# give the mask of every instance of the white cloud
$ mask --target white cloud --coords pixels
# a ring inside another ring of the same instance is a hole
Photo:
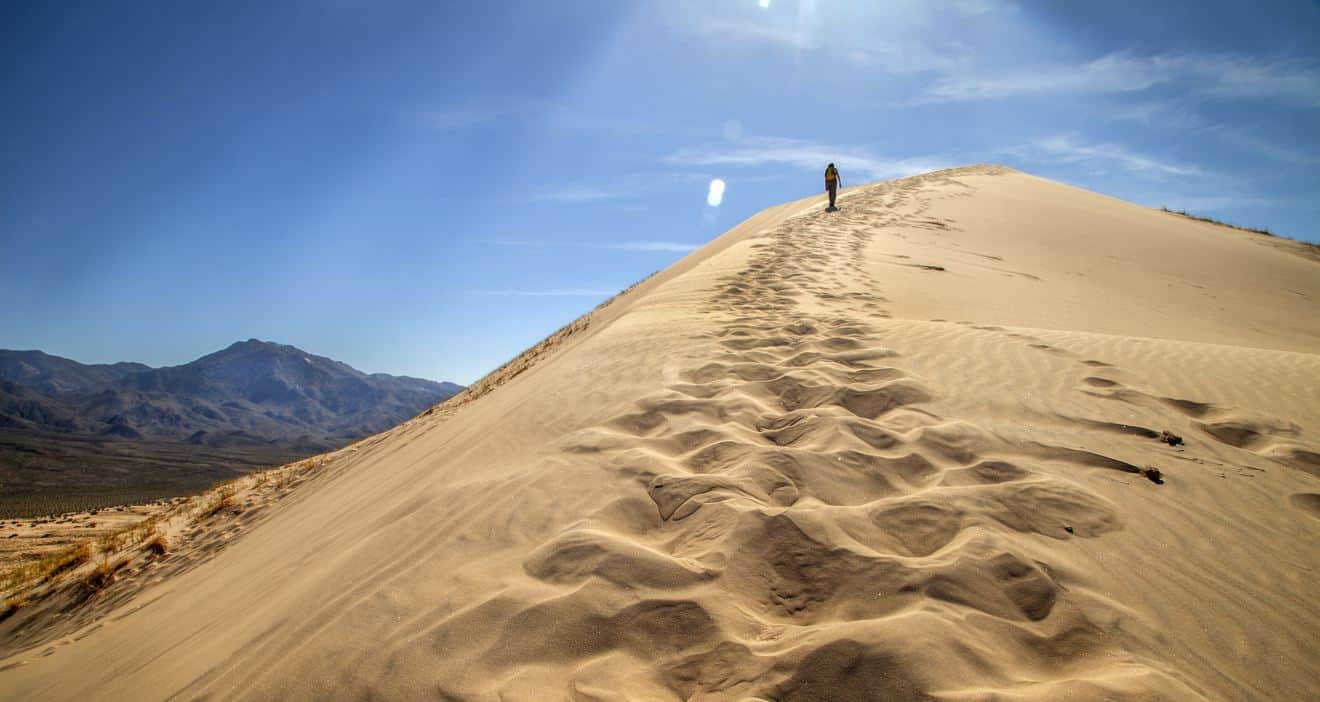
[[[635,194],[632,190],[620,187],[606,187],[591,185],[568,185],[543,190],[534,194],[533,198],[537,200],[564,203],[581,203],[605,201],[625,198]]]
[[[549,103],[539,100],[507,96],[487,96],[469,100],[461,104],[417,112],[416,116],[421,124],[428,128],[441,131],[454,131],[475,127],[505,118],[529,114],[549,109]]]
[[[996,71],[992,73],[967,73],[946,76],[936,81],[917,102],[936,102],[982,100],[1060,92],[1112,93],[1144,90],[1160,82],[1148,63],[1120,54],[1112,54],[1083,64],[1050,66],[1013,71]]]
[[[948,73],[934,82],[914,103],[969,101],[1049,94],[1108,94],[1140,92],[1156,86],[1182,86],[1194,94],[1217,99],[1269,98],[1310,106],[1320,106],[1320,67],[1295,59],[1267,59],[1231,54],[1171,54],[1140,56],[1127,52],[1115,52],[1087,62],[1071,64],[1048,64],[1028,67]]]
[[[1106,111],[1105,115],[1109,121],[1138,123],[1146,127],[1172,129],[1192,129],[1202,127],[1203,123],[1196,113],[1184,106],[1168,100],[1127,102]]]
[[[1001,12],[1013,13],[1017,11],[1017,6],[1010,2],[1002,2],[995,0],[954,0],[953,7],[963,14],[974,16],[982,16],[996,11]]]
[[[1034,140],[1026,145],[1004,149],[1004,153],[1011,154],[1029,162],[1084,165],[1099,173],[1114,165],[1130,172],[1160,177],[1177,176],[1206,176],[1206,172],[1198,166],[1171,161],[1133,151],[1123,145],[1112,143],[1086,143],[1070,135],[1055,135]]]
[[[665,162],[681,166],[715,166],[748,168],[770,166],[789,166],[799,170],[823,171],[826,163],[836,162],[846,180],[851,174],[857,182],[907,176],[947,167],[954,164],[946,159],[939,157],[891,159],[876,157],[863,147],[826,144],[802,140],[766,137],[746,137],[736,145],[720,144],[682,148],[666,157]]]
[[[706,184],[710,178],[699,174],[669,170],[653,170],[610,174],[608,184],[589,182],[562,182],[540,188],[534,191],[531,196],[533,200],[569,204],[581,204],[644,198],[650,196],[659,188],[681,185],[685,186],[699,182]]]
[[[1198,81],[1200,92],[1210,96],[1236,99],[1269,98],[1284,100],[1312,107],[1320,107],[1320,67],[1316,63],[1290,58],[1267,58],[1230,54],[1157,56],[1149,59],[1155,68],[1172,75],[1183,76]]]
[[[1220,196],[1191,195],[1168,193],[1143,193],[1135,199],[1142,204],[1153,207],[1165,207],[1172,210],[1184,210],[1191,213],[1220,211],[1230,209],[1277,206],[1278,200],[1267,198],[1229,195]]]
[[[610,289],[590,288],[555,288],[553,289],[529,290],[515,289],[493,290],[474,290],[474,294],[493,296],[544,297],[563,297],[586,296],[590,297],[613,296],[623,288]]]
[[[1302,165],[1320,165],[1320,154],[1310,148],[1284,144],[1264,135],[1268,132],[1260,128],[1251,129],[1241,126],[1222,123],[1208,124],[1193,111],[1182,105],[1166,100],[1123,104],[1108,111],[1107,116],[1112,121],[1137,123],[1148,128],[1180,132],[1182,136],[1191,135],[1211,137],[1243,153],[1256,158],[1283,163]]]
[[[712,20],[705,25],[704,31],[724,39],[765,42],[802,52],[820,51],[825,55],[842,58],[854,64],[897,74],[954,70],[970,61],[966,49],[955,44],[941,49],[938,44],[891,42],[872,39],[862,43],[852,44],[832,40],[827,43],[808,29],[801,27],[781,27],[716,20]]]
[[[785,26],[766,23],[741,21],[724,19],[710,19],[699,28],[702,33],[723,39],[734,40],[767,42],[798,50],[816,49],[819,45],[815,36],[808,28],[800,26]]]
[[[1299,165],[1320,165],[1320,154],[1310,149],[1282,145],[1262,136],[1258,132],[1221,124],[1205,128],[1202,132],[1209,134],[1234,147],[1253,156],[1277,162]]]
[[[487,242],[499,246],[526,248],[574,248],[650,252],[689,252],[699,248],[700,244],[684,242],[649,240],[629,240],[614,242],[578,242],[550,239],[498,239]]]
[[[600,248],[631,251],[654,251],[689,252],[699,248],[700,244],[695,244],[683,242],[657,241],[627,241],[623,242],[602,245]]]
[[[552,239],[524,239],[503,238],[484,240],[484,243],[499,246],[530,248],[546,248],[561,247],[566,245],[564,242]]]
[[[630,136],[651,136],[679,132],[669,119],[639,119],[578,107],[553,100],[505,95],[489,95],[470,99],[463,103],[436,109],[418,111],[409,115],[424,127],[439,131],[457,131],[509,119],[535,120],[537,125],[549,129],[582,131]]]
[[[1206,99],[1225,100],[1271,99],[1309,107],[1320,107],[1320,64],[1315,59],[1283,55],[1255,56],[1236,52],[1119,50],[1084,60],[1049,58],[1051,49],[1066,44],[1020,14],[1015,3],[992,0],[888,0],[883,3],[833,3],[827,8],[804,0],[795,12],[722,11],[712,3],[674,1],[681,28],[723,45],[758,44],[825,60],[836,59],[895,76],[929,73],[933,80],[905,105],[1059,94],[1125,94],[1164,86]]]

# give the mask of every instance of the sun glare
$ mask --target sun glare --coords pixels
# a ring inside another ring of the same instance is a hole
[[[714,178],[710,183],[707,199],[708,204],[712,207],[718,207],[722,202],[725,190],[725,182],[718,178]]]

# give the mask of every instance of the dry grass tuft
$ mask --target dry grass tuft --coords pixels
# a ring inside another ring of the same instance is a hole
[[[15,614],[20,609],[27,604],[27,600],[22,597],[10,597],[0,608],[0,622],[3,622]]]
[[[83,584],[88,593],[94,593],[103,590],[114,583],[118,572],[127,562],[122,560],[112,560],[107,558],[97,565],[83,580]]]
[[[165,534],[157,528],[146,542],[146,549],[150,552],[156,555],[164,555],[169,552],[170,548],[169,542]]]
[[[198,515],[198,519],[206,519],[223,510],[229,509],[235,507],[235,493],[233,487],[227,487],[219,491],[214,497],[210,503],[206,505]]]
[[[33,570],[30,574],[31,579],[38,580],[51,580],[92,560],[95,554],[95,549],[91,543],[84,543],[46,557],[31,566]]]

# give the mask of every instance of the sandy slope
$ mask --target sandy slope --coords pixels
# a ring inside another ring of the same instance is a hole
[[[1296,245],[1175,217],[1011,171],[977,166],[848,190],[832,215],[818,198],[765,211],[586,319],[578,328],[453,408],[421,417],[358,447],[227,547],[179,575],[148,584],[124,581],[126,604],[78,631],[30,620],[0,655],[0,696],[8,699],[319,698],[427,698],[477,700],[896,700],[1307,699],[1320,684],[1314,647],[1320,628],[1315,572],[1320,563],[1320,266]],[[1163,429],[1187,439],[1180,448],[1159,441]],[[1150,465],[1165,476],[1158,486],[1138,473]]]

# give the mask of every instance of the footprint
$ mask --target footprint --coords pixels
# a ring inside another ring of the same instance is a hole
[[[1011,463],[997,460],[986,460],[969,467],[950,470],[945,475],[942,484],[952,486],[987,485],[1021,480],[1031,475],[1031,472]]]
[[[1275,446],[1262,453],[1269,457],[1289,467],[1306,473],[1320,479],[1320,454],[1312,451],[1293,446]]]
[[[905,556],[926,557],[938,551],[953,540],[963,529],[963,518],[961,512],[948,505],[924,500],[904,502],[885,508],[872,514],[871,521],[902,548]]]
[[[1217,408],[1213,404],[1194,401],[1167,397],[1159,399],[1164,403],[1174,408],[1188,416],[1199,418],[1208,415]]]
[[[1313,517],[1320,519],[1320,494],[1312,493],[1298,493],[1290,496],[1289,501],[1293,507],[1306,513]]]
[[[577,584],[593,576],[627,587],[678,588],[690,586],[715,577],[715,572],[705,568],[693,568],[666,554],[652,550],[633,541],[600,531],[574,530],[560,535],[531,553],[524,565],[524,570],[530,575],[544,581],[559,584]]]

